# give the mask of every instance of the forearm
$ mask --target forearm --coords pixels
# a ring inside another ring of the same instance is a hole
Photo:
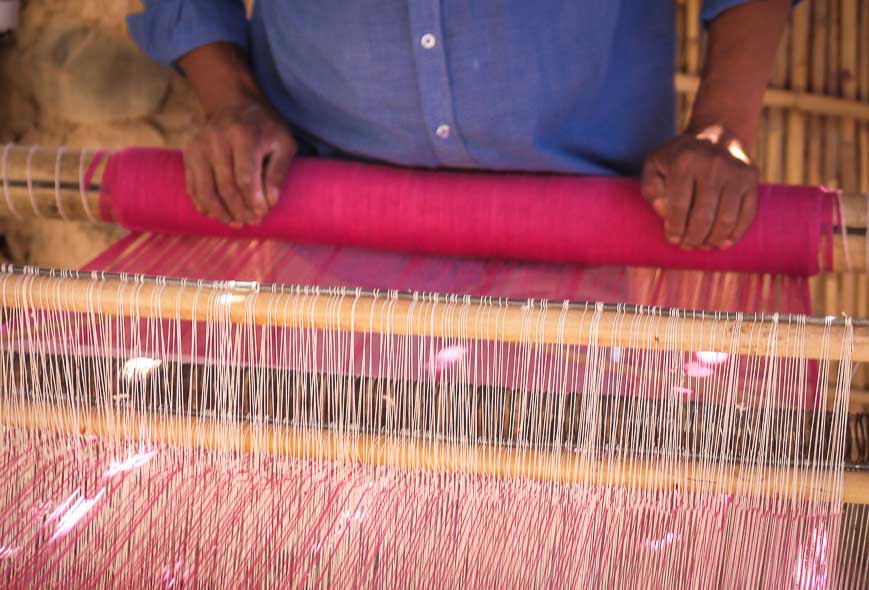
[[[199,47],[182,56],[178,62],[198,97],[206,112],[210,115],[229,107],[237,106],[252,99],[262,102],[264,97],[251,71],[244,51],[234,43],[216,42]]]
[[[787,20],[791,4],[791,0],[755,0],[725,11],[712,22],[709,29],[705,67],[689,125],[689,130],[695,132],[713,125],[719,125],[737,137],[750,152],[754,143],[757,122],[769,76]]]

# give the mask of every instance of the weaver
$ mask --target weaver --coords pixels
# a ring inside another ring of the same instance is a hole
[[[809,317],[806,276],[818,270],[866,269],[866,197],[769,186],[762,193],[757,226],[731,252],[683,253],[628,231],[642,249],[598,254],[611,267],[590,267],[582,237],[551,264],[543,242],[522,247],[494,239],[466,240],[462,253],[450,250],[450,240],[423,247],[409,239],[419,227],[359,235],[347,219],[316,219],[302,227],[268,226],[258,238],[195,220],[203,237],[132,234],[79,272],[5,266],[0,283],[3,306],[0,460],[0,579],[8,586],[286,587],[291,586],[518,586],[863,587],[869,578],[869,441],[865,402],[851,392],[851,372],[869,357],[869,321],[859,318]],[[120,221],[139,232],[191,227],[177,153],[128,150],[115,154],[7,146],[2,152],[3,197],[10,215]],[[407,173],[356,164],[302,161],[295,165],[284,202],[299,208],[328,194],[373,205],[396,197],[387,188],[400,183],[404,197],[483,184],[495,188],[493,199],[520,199],[502,186],[529,185],[544,202],[559,202],[550,219],[601,195],[631,195],[630,183],[546,178]],[[783,193],[818,206],[798,208],[799,246],[769,232],[787,211],[774,206]],[[163,182],[159,220],[133,208],[154,175]],[[454,254],[532,259],[512,264],[434,257],[440,248]],[[762,262],[757,254],[778,248],[792,255]],[[366,246],[416,253],[385,254],[353,249]],[[500,221],[508,237],[522,215]],[[297,240],[297,244],[262,241],[263,236]]]

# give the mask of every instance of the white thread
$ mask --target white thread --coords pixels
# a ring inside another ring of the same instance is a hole
[[[41,148],[37,145],[33,145],[29,150],[26,162],[26,174],[29,197],[34,214],[38,217],[42,217],[36,203],[33,191],[32,181],[31,166],[33,154]]]
[[[55,164],[55,199],[57,210],[61,218],[68,221],[69,219],[63,209],[62,205],[62,201],[60,193],[60,179],[62,156],[66,150],[66,146],[60,146],[57,150],[57,154]]]
[[[9,152],[13,145],[12,143],[8,143],[4,149],[2,160],[2,173],[4,193],[7,206],[11,214],[17,219],[23,219],[17,211],[12,202],[9,189],[7,169]]]

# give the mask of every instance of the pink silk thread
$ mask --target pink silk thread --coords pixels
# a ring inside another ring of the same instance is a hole
[[[412,253],[586,265],[610,265],[811,275],[819,272],[819,255],[829,261],[831,241],[823,238],[832,226],[833,202],[825,188],[765,185],[759,191],[757,219],[740,243],[727,250],[684,251],[664,240],[662,222],[642,198],[636,180],[617,178],[431,171],[335,160],[301,158],[293,163],[278,204],[261,224],[236,230],[198,214],[186,193],[182,153],[176,151],[148,148],[131,148],[109,155],[101,187],[101,211],[104,219],[113,220],[132,230],[229,237],[264,238]]]

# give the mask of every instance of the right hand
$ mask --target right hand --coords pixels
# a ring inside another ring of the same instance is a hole
[[[236,228],[246,224],[258,224],[276,203],[291,162],[297,151],[297,144],[283,121],[272,108],[259,98],[250,97],[213,112],[205,124],[184,151],[186,189],[199,213]]]

